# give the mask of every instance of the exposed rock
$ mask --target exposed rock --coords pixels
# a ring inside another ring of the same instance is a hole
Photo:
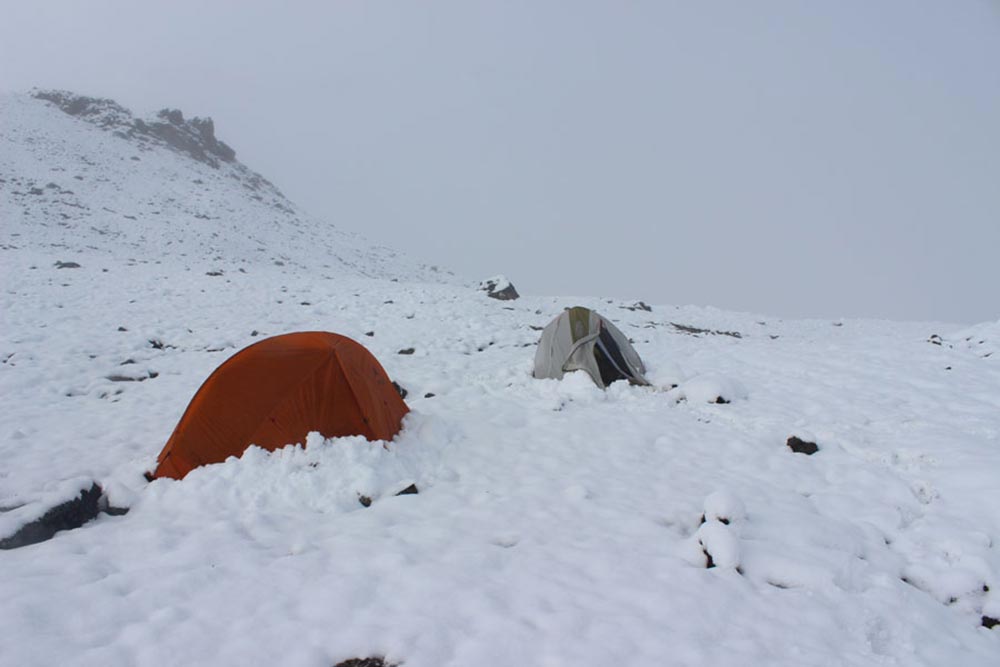
[[[75,262],[68,262],[58,261],[53,265],[58,269],[70,269],[81,268],[81,265]]]
[[[785,444],[794,452],[809,455],[816,453],[819,449],[816,443],[803,440],[796,436],[790,436]]]
[[[375,656],[376,657],[356,658],[352,658],[338,663],[333,667],[398,667],[393,663],[389,663],[385,661],[383,657]]]
[[[671,322],[670,324],[679,332],[696,336],[704,334],[713,335],[721,335],[736,338],[742,338],[742,334],[736,331],[714,330],[707,329]]]
[[[146,121],[134,117],[130,111],[110,99],[88,97],[61,90],[33,91],[34,98],[50,101],[65,113],[75,116],[109,130],[126,139],[157,140],[174,150],[217,168],[220,162],[234,162],[236,151],[215,137],[214,122],[209,118],[195,118],[185,120],[181,111],[176,109],[162,109],[153,120]],[[262,185],[267,182],[257,176]]]
[[[411,484],[402,490],[395,494],[396,496],[417,494],[420,492],[415,484]]]
[[[410,355],[414,354],[415,350],[415,348],[411,347],[409,348],[405,348],[398,351],[398,354],[403,355]]]
[[[987,629],[991,629],[999,625],[1000,625],[1000,619],[994,618],[983,614],[981,621],[981,625]]]
[[[652,312],[652,307],[642,301],[639,301],[631,305],[624,305],[619,307],[630,311],[640,311]]]
[[[511,282],[505,276],[500,275],[480,281],[478,290],[486,292],[488,297],[500,300],[515,300],[519,298],[519,295]]]
[[[13,549],[45,541],[52,538],[57,532],[76,528],[97,517],[101,510],[100,501],[103,489],[95,482],[89,489],[81,490],[78,497],[51,508],[40,518],[24,525],[13,535],[0,540],[0,549]]]
[[[372,500],[369,496],[361,495],[359,493],[358,499],[361,505],[367,508],[372,504]]]

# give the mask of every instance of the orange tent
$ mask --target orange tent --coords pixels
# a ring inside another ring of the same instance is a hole
[[[252,443],[270,451],[288,444],[304,442],[308,432],[317,431],[327,437],[362,435],[371,440],[390,440],[399,430],[408,408],[375,357],[360,344],[346,337],[326,332],[305,332],[281,335],[263,340],[240,351],[217,368],[198,390],[160,455],[153,478],[167,477],[181,479],[193,468],[241,454]]]

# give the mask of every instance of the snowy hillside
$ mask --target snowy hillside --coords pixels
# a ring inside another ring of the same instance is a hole
[[[140,263],[171,263],[184,271],[229,273],[265,263],[284,264],[298,270],[320,270],[382,278],[399,277],[437,279],[434,269],[421,267],[390,249],[375,246],[302,212],[265,179],[239,162],[233,149],[215,137],[214,123],[206,118],[185,119],[181,111],[166,109],[144,121],[111,100],[84,97],[63,91],[37,91],[32,95],[0,94],[0,207],[4,236],[0,245],[38,251],[40,260],[75,261],[91,256]]]
[[[873,321],[789,321],[699,307],[643,304],[594,297],[491,299],[474,287],[430,280],[440,275],[312,221],[246,167],[217,157],[215,166],[150,139],[125,136],[28,96],[2,98],[0,299],[0,539],[96,483],[125,515],[107,515],[41,543],[0,552],[0,665],[333,665],[353,657],[378,656],[407,667],[639,665],[1000,665],[1000,582],[1000,362],[948,325]],[[406,391],[411,412],[393,443],[320,438],[270,454],[252,448],[240,459],[198,469],[181,481],[144,479],[195,391],[218,364],[261,337],[299,330],[337,331],[365,344]],[[596,308],[634,340],[656,390],[617,383],[603,392],[578,372],[560,382],[530,377],[535,346],[542,326],[572,304]],[[786,443],[791,435],[818,445],[814,455],[793,452]],[[977,340],[998,340],[995,324],[976,327]],[[414,483],[419,495],[394,495]]]

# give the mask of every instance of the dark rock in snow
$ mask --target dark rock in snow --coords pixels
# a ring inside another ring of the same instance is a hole
[[[372,337],[376,334],[375,333],[374,331],[369,331],[364,333],[365,336]]]
[[[425,392],[424,398],[429,398],[434,397],[437,395],[431,392],[427,392],[426,394]]]
[[[642,310],[640,311],[652,312],[652,307],[642,301],[639,301],[631,305],[620,306],[623,309],[633,311]]]
[[[70,269],[81,268],[81,265],[75,262],[69,262],[57,261],[54,266],[58,269]]]
[[[689,325],[670,322],[670,325],[676,330],[682,333],[697,336],[704,334],[713,335],[720,335],[735,338],[743,338],[742,333],[735,331],[715,330],[711,330]]]
[[[415,350],[415,348],[411,347],[409,348],[405,348],[398,351],[398,354],[403,355],[410,355],[414,354]]]
[[[372,500],[370,497],[359,494],[358,499],[361,505],[367,508],[372,504]]]
[[[515,300],[519,298],[519,295],[511,282],[501,275],[481,281],[479,288],[480,291],[485,291],[488,297],[500,300]]]
[[[1000,619],[994,618],[983,614],[981,621],[981,625],[987,629],[991,629],[999,625],[1000,625]]]
[[[411,484],[402,490],[395,494],[397,496],[418,494],[419,490],[415,484]]]
[[[383,657],[354,658],[349,659],[336,664],[332,667],[397,667],[395,664],[386,662]]]
[[[794,452],[809,455],[816,453],[819,449],[816,443],[803,440],[795,436],[790,436],[785,444]]]
[[[100,512],[101,487],[95,483],[89,489],[81,490],[78,497],[51,508],[40,518],[23,526],[13,535],[0,540],[0,549],[13,549],[45,541],[52,538],[57,532],[76,528],[97,517]]]

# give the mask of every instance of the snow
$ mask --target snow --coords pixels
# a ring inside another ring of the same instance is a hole
[[[511,284],[508,278],[503,275],[499,274],[480,281],[479,286],[479,290],[498,292],[508,288]]]
[[[927,343],[932,333],[956,341],[948,324],[871,321],[785,321],[694,306],[655,305],[648,313],[609,299],[525,296],[513,303],[482,299],[477,290],[302,216],[270,217],[236,180],[174,153],[151,151],[133,166],[129,144],[23,96],[2,98],[0,293],[0,537],[96,481],[129,514],[101,518],[46,542],[0,553],[0,665],[333,664],[354,656],[383,655],[408,667],[644,664],[835,665],[997,665],[1000,630],[981,627],[982,615],[1000,616],[1000,366],[962,347]],[[411,411],[393,442],[311,436],[271,455],[257,448],[176,481],[143,479],[196,389],[223,360],[261,337],[298,330],[330,330],[360,340],[407,391]],[[596,309],[632,338],[655,383],[667,392],[617,382],[603,392],[580,372],[557,381],[530,377],[538,328],[573,304]],[[91,218],[60,218],[69,208],[14,197],[11,176],[42,184],[88,166],[87,179],[67,186]],[[196,198],[206,211],[236,210],[240,221],[189,219],[184,211]],[[822,444],[815,456],[794,455],[784,443],[793,434]],[[99,211],[136,206],[128,226]],[[56,261],[76,261],[80,268],[57,269]],[[414,483],[419,495],[394,495]]]

